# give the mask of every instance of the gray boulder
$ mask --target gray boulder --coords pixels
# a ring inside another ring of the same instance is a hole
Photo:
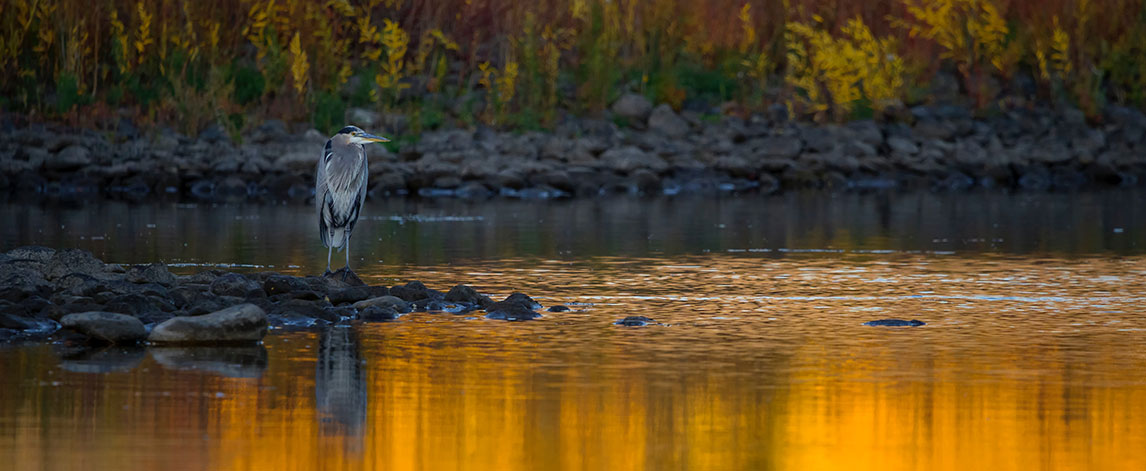
[[[803,148],[803,143],[798,137],[792,136],[771,136],[760,139],[755,142],[755,152],[765,158],[783,158],[788,159],[796,157]]]
[[[247,303],[233,306],[214,313],[192,317],[175,317],[164,322],[155,327],[148,338],[150,342],[158,344],[205,344],[257,342],[265,336],[268,325],[267,316],[264,310],[253,304]]]
[[[67,171],[78,169],[91,164],[92,160],[88,149],[79,145],[71,145],[60,151],[56,156],[45,161],[45,167],[50,170]]]
[[[647,153],[634,146],[625,146],[607,150],[600,157],[601,163],[605,166],[613,170],[620,172],[629,173],[637,170],[644,169],[659,173],[668,169],[668,163],[658,156]]]
[[[60,320],[62,327],[75,331],[88,337],[94,341],[113,344],[130,344],[144,340],[148,335],[142,322],[134,317],[118,313],[93,311],[64,315]]]
[[[648,126],[650,130],[661,133],[666,136],[681,136],[689,132],[689,126],[687,122],[675,113],[669,105],[665,104],[661,104],[653,110],[648,120]]]
[[[652,111],[652,104],[648,99],[641,95],[632,93],[628,93],[621,96],[612,106],[612,112],[618,116],[634,122],[644,123]]]

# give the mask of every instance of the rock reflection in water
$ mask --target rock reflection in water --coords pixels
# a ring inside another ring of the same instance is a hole
[[[200,347],[168,347],[154,348],[150,350],[152,356],[158,363],[166,368],[180,370],[196,370],[227,377],[246,378],[256,378],[261,376],[267,367],[268,361],[266,348],[262,345],[252,345],[248,346]]]
[[[69,372],[96,374],[130,371],[138,366],[146,356],[146,350],[141,347],[128,347],[106,346],[101,347],[81,346],[65,346],[55,347],[55,352],[60,358],[60,367]]]
[[[353,327],[335,327],[322,331],[320,338],[315,380],[316,406],[320,422],[320,435],[324,437],[345,437],[344,446],[348,452],[358,453],[363,449],[363,436],[367,413],[367,399],[365,363],[360,352],[357,333]]]

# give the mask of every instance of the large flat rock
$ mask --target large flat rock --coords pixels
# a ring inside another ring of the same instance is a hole
[[[266,335],[268,323],[266,312],[256,305],[247,303],[236,305],[207,315],[176,317],[168,320],[155,327],[148,338],[150,342],[157,344],[217,344],[252,343],[260,340]]]

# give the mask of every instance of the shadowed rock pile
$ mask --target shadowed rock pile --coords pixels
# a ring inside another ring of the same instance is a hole
[[[0,255],[0,341],[68,336],[91,343],[126,345],[145,341],[158,345],[249,343],[261,340],[268,328],[318,328],[341,323],[393,320],[408,312],[423,311],[463,314],[483,311],[486,318],[501,320],[527,320],[537,318],[541,304],[518,292],[498,303],[466,285],[458,285],[443,293],[416,281],[392,287],[368,286],[353,273],[340,271],[326,276],[295,277],[271,272],[243,274],[210,269],[189,276],[176,276],[161,263],[131,266],[104,263],[85,251],[72,249],[58,250],[41,247],[21,247]]]

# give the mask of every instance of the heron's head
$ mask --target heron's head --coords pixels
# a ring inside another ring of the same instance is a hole
[[[362,144],[378,142],[390,142],[387,138],[370,134],[355,126],[345,126],[335,135],[343,137],[348,142],[356,144]]]

